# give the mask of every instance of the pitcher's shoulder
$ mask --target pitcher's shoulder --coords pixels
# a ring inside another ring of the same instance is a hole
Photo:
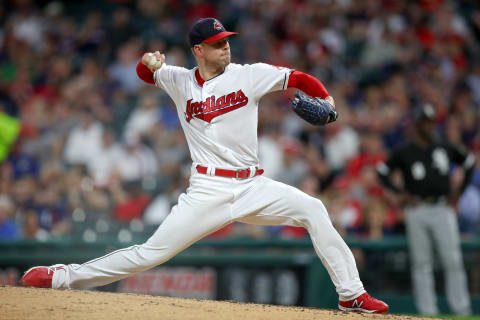
[[[244,64],[230,63],[227,68],[227,71],[232,72],[251,72],[252,70],[256,70],[261,63],[248,64]]]
[[[264,71],[268,72],[269,71],[278,71],[276,70],[285,71],[291,71],[292,69],[283,66],[279,66],[263,62],[255,62],[257,63],[247,64],[236,64],[232,63],[228,66],[231,67],[233,71],[234,69],[239,70],[239,69],[246,70],[262,72]]]
[[[246,67],[250,65],[244,64],[230,63],[227,68],[228,70],[235,71],[241,70],[246,68],[248,68]]]

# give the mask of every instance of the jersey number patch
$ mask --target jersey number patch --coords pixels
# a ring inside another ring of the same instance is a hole
[[[445,150],[441,148],[436,148],[432,153],[432,167],[437,169],[441,175],[447,175],[449,171],[449,159],[447,154]],[[412,175],[415,180],[423,180],[426,175],[426,168],[422,162],[417,161],[412,164],[411,171]]]
[[[433,151],[432,155],[433,165],[434,168],[437,168],[442,175],[447,175],[449,171],[449,160],[447,155],[444,149],[438,148]]]
[[[421,180],[425,178],[426,172],[425,167],[422,162],[418,162],[418,161],[412,164],[411,171],[412,175],[415,180]]]

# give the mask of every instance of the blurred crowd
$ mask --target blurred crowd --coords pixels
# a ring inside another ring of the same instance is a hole
[[[162,222],[188,184],[191,160],[173,103],[165,93],[139,80],[134,69],[144,51],[164,51],[168,63],[192,68],[195,64],[186,40],[189,25],[201,17],[216,16],[228,30],[240,32],[230,43],[234,63],[264,62],[288,67],[312,74],[321,80],[334,98],[340,116],[339,121],[320,129],[309,125],[294,114],[289,106],[293,92],[270,94],[261,101],[259,111],[259,153],[266,176],[298,187],[305,192],[323,200],[335,225],[343,236],[375,239],[404,234],[403,209],[385,193],[376,176],[375,166],[395,147],[407,140],[412,130],[411,112],[419,104],[431,103],[437,111],[438,134],[443,140],[467,147],[480,159],[480,3],[474,0],[304,0],[232,0],[226,1],[174,0],[49,1],[9,0],[0,5],[0,145],[0,227],[0,240],[32,239],[42,241],[58,237],[77,236],[89,242],[107,234],[129,241],[132,234],[149,232]],[[472,182],[456,206],[463,235],[478,235],[480,216],[480,172],[478,168]],[[302,238],[308,236],[303,229],[287,227],[265,227],[234,224],[211,235],[216,238],[239,236],[254,237]],[[16,139],[8,139],[6,132],[16,132]]]

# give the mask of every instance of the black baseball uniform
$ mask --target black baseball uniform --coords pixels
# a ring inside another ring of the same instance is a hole
[[[431,202],[445,198],[450,194],[450,172],[453,164],[463,166],[465,173],[465,178],[462,186],[462,190],[467,186],[474,169],[474,157],[465,150],[450,144],[446,144],[434,143],[425,147],[420,146],[414,143],[410,143],[395,150],[385,163],[377,168],[380,177],[382,181],[387,187],[396,192],[401,192],[396,186],[392,185],[388,177],[390,172],[397,169],[401,170],[404,179],[405,191],[415,196],[420,200],[425,200]]]
[[[412,265],[413,284],[417,308],[420,313],[433,315],[438,313],[433,277],[433,255],[432,246],[435,242],[445,272],[447,298],[452,311],[458,314],[470,314],[471,310],[469,294],[462,259],[456,214],[451,206],[447,203],[447,199],[451,192],[450,175],[453,165],[463,166],[465,174],[461,191],[467,186],[474,169],[474,156],[461,148],[451,145],[432,142],[423,146],[412,142],[394,151],[385,163],[380,164],[377,169],[380,178],[384,185],[397,193],[406,192],[414,196],[414,202],[405,206],[407,234]],[[399,169],[403,176],[404,186],[403,191],[392,184],[390,178],[391,173]]]

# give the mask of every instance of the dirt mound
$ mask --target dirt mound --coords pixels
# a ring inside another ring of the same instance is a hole
[[[371,315],[348,313],[335,310],[327,310],[299,307],[289,307],[204,300],[184,299],[132,294],[109,293],[93,291],[61,290],[14,287],[0,287],[0,319],[16,320],[21,319],[49,320],[62,319],[143,319],[164,319],[173,320],[206,319],[210,320],[223,319],[234,320],[238,319],[261,320],[325,319],[422,319],[417,317],[393,315]]]

